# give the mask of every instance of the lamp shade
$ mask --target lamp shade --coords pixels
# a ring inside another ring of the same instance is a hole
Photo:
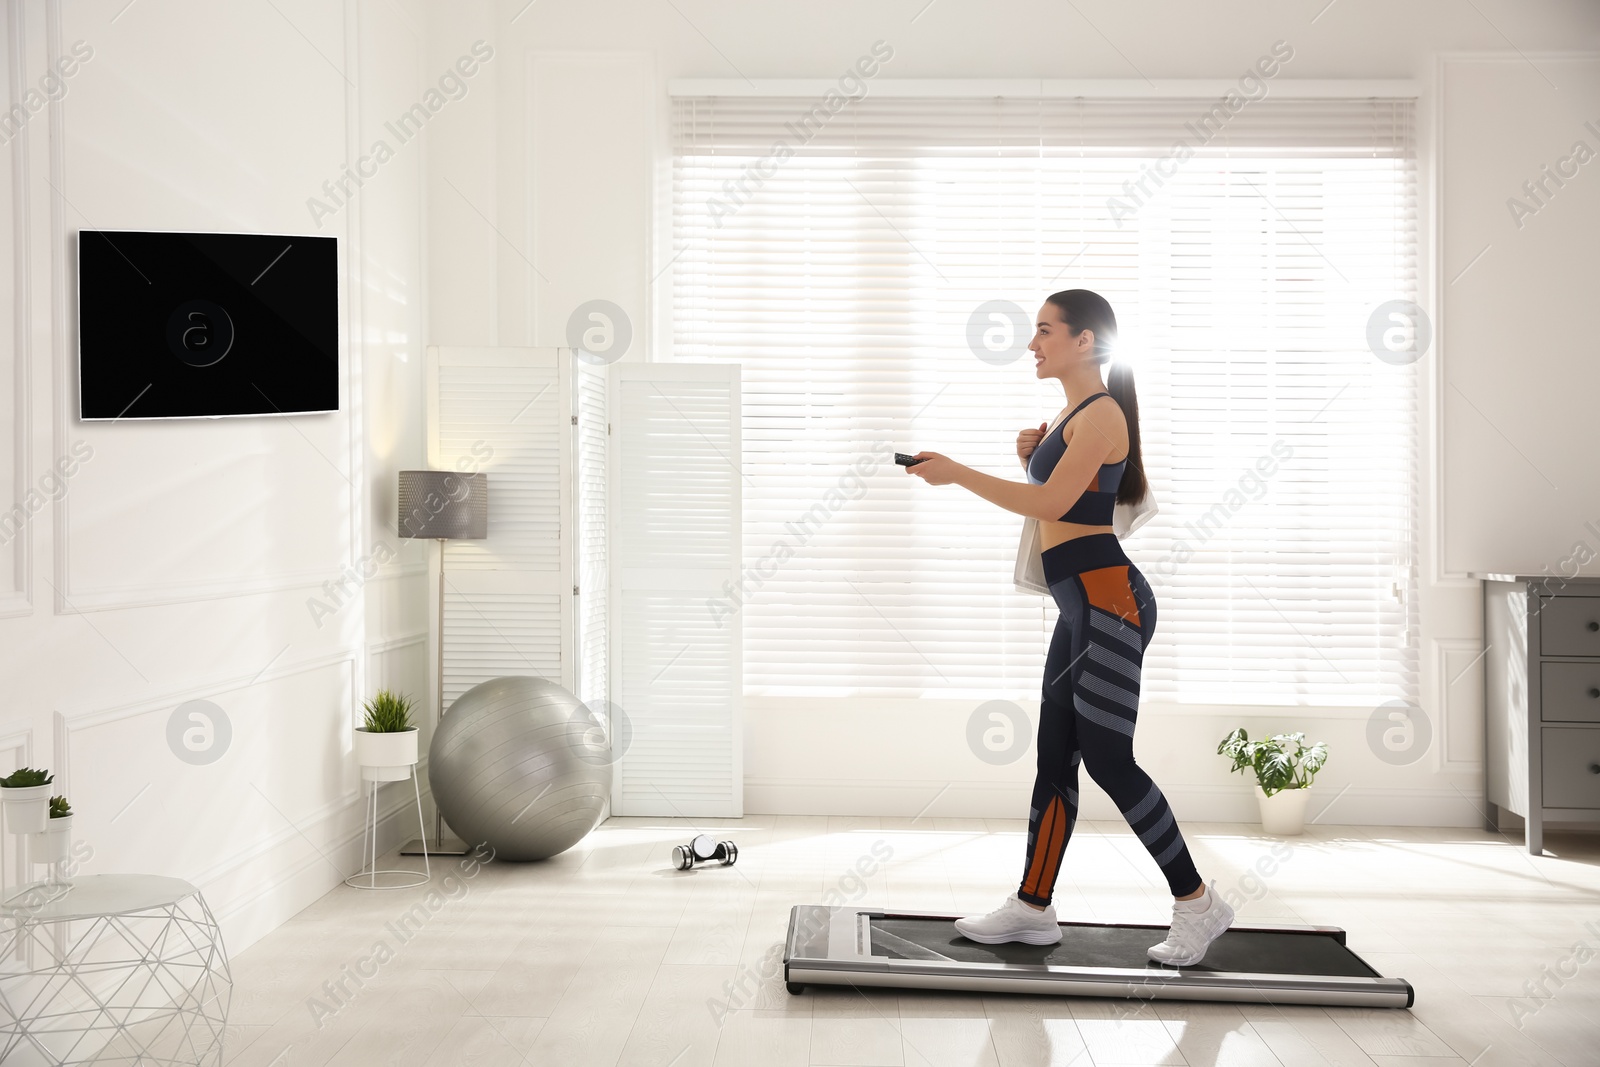
[[[398,513],[399,536],[407,538],[478,539],[487,538],[488,502],[487,474],[432,470],[401,470],[399,474]]]

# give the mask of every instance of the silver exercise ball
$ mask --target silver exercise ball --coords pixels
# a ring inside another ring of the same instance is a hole
[[[549,858],[576,844],[597,825],[612,784],[612,766],[604,730],[586,706],[560,685],[536,677],[508,676],[481,682],[458,697],[443,717],[430,744],[428,776],[435,801],[448,823],[470,848],[487,841],[497,860],[525,861]]]

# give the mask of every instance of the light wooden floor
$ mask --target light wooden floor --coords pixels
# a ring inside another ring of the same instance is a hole
[[[655,819],[611,819],[571,852],[541,864],[493,864],[446,882],[437,867],[431,913],[425,889],[380,894],[339,887],[235,959],[228,1064],[250,1067],[509,1065],[1028,1065],[1191,1064],[1473,1067],[1600,1064],[1600,835],[1550,833],[1545,857],[1529,857],[1516,839],[1473,830],[1312,826],[1304,837],[1275,839],[1243,824],[1184,824],[1201,875],[1243,898],[1239,922],[1285,921],[1343,926],[1352,949],[1384,973],[1412,981],[1418,1002],[1410,1011],[813,989],[793,997],[762,959],[777,960],[790,906],[821,901],[826,889],[877,906],[967,912],[991,909],[1014,887],[1022,866],[1022,821],[753,816],[701,824]],[[1171,900],[1153,862],[1123,824],[1079,822],[1055,898],[1061,918],[1167,923]],[[738,865],[673,871],[669,849],[701,828],[737,841]],[[875,848],[893,855],[859,884],[850,873]],[[342,981],[349,995],[331,996],[324,984]]]

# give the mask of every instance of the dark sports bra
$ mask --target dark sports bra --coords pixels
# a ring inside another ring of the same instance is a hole
[[[1127,461],[1126,457],[1122,461],[1102,465],[1070,509],[1057,521],[1104,526],[1112,525],[1116,495]],[[1101,392],[1092,395],[1080,403],[1053,429],[1041,441],[1029,458],[1026,475],[1032,484],[1045,484],[1065,450],[1064,427],[1082,408],[1100,397],[1110,397],[1109,393]]]

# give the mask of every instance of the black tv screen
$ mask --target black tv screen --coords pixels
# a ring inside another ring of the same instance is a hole
[[[78,239],[80,416],[86,420],[147,419],[295,414],[336,411],[339,403],[337,239],[328,236],[81,230]]]

